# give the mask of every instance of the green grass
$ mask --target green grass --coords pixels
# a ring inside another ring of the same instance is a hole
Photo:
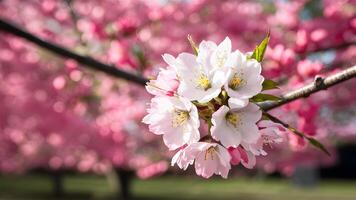
[[[192,200],[210,200],[221,199],[231,200],[235,199],[242,200],[315,200],[321,199],[326,200],[356,200],[356,182],[330,181],[323,181],[315,187],[302,189],[294,187],[286,180],[282,179],[276,179],[256,180],[244,178],[231,178],[227,180],[217,179],[204,180],[196,177],[168,176],[149,180],[134,180],[133,185],[133,192],[135,199],[142,200],[164,200],[168,199],[177,200],[183,199]],[[4,176],[0,178],[0,200],[17,200],[40,199],[53,199],[51,195],[51,184],[50,180],[47,176],[39,175],[30,175],[22,177]],[[78,176],[68,175],[65,179],[65,187],[66,195],[64,199],[114,199],[115,193],[114,186],[108,183],[107,179],[101,177],[84,175]]]

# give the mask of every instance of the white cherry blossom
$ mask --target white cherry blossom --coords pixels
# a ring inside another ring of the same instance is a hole
[[[224,105],[219,108],[216,112],[212,114],[212,123],[211,134],[214,139],[221,142],[225,147],[238,147],[242,142],[249,143],[256,143],[260,136],[258,128],[256,124],[258,120],[260,120],[262,113],[258,106],[252,103],[245,102],[243,103],[237,104],[235,99],[229,99],[229,107]],[[247,105],[244,107],[244,103]]]
[[[247,56],[237,50],[231,54],[227,64],[229,68],[227,80],[224,87],[230,97],[235,98],[244,99],[248,99],[252,97],[261,92],[262,88],[262,84],[264,80],[263,76],[261,74],[261,64],[253,59],[248,59]]]
[[[258,123],[259,128],[260,136],[257,142],[255,143],[243,143],[242,146],[246,149],[247,149],[255,155],[257,156],[261,155],[266,157],[267,153],[264,149],[264,146],[267,145],[272,146],[270,145],[277,144],[283,142],[282,131],[286,131],[285,130],[281,125],[275,123],[268,120],[263,120]]]
[[[188,100],[184,98],[180,97],[157,96],[151,100],[151,106],[148,110],[148,115],[144,116],[143,123],[149,124],[150,131],[158,135],[163,135],[164,142],[169,149],[174,150],[186,144],[191,144],[198,141],[200,138],[200,134],[198,129],[200,125],[197,108]]]
[[[227,178],[229,171],[231,167],[230,163],[231,157],[227,149],[217,143],[199,142],[198,143],[194,143],[177,152],[173,158],[171,163],[172,165],[176,164],[182,169],[186,170],[188,166],[195,162],[195,168],[197,175],[207,178],[211,177],[213,174],[220,175],[224,178]]]
[[[150,94],[158,96],[173,96],[176,92],[177,89],[179,85],[179,82],[174,68],[172,67],[168,67],[165,69],[160,69],[160,71],[158,75],[156,80],[150,80],[148,84],[147,82],[146,89]]]
[[[221,71],[212,69],[210,65],[205,62],[199,62],[196,56],[192,54],[186,53],[182,53],[178,55],[178,57],[174,59],[174,57],[167,54],[163,56],[168,64],[176,69],[180,83],[178,89],[178,95],[182,96],[192,101],[196,100],[201,103],[205,103],[209,101],[213,98],[219,95],[221,91],[221,87],[225,84],[226,80],[226,73]]]

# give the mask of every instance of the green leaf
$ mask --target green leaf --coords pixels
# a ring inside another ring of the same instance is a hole
[[[199,50],[191,35],[188,35],[187,38],[192,48],[195,55],[198,55]]]
[[[270,94],[266,94],[260,93],[251,98],[252,101],[255,102],[271,101],[277,101],[281,99],[281,98]]]
[[[307,136],[303,133],[299,131],[298,132],[295,128],[291,127],[288,124],[288,129],[295,134],[301,137],[307,139],[310,144],[317,148],[321,150],[325,153],[330,156],[331,155],[322,143],[321,143],[317,140],[313,138]]]
[[[261,120],[271,120],[272,121],[269,117],[268,115],[263,114],[261,118]]]
[[[328,155],[330,156],[331,155],[322,143],[321,143],[317,140],[313,138],[307,137],[307,139],[311,145],[312,144],[314,147],[318,148],[324,152]]]
[[[261,62],[263,60],[266,49],[270,38],[270,32],[268,32],[267,36],[263,39],[261,43],[255,48],[251,56],[249,57],[252,58],[258,61],[259,62]]]
[[[261,90],[265,90],[278,89],[279,87],[278,88],[278,83],[274,82],[274,81],[269,79],[265,79],[263,83],[262,82],[263,89]]]
[[[326,154],[330,156],[330,154],[324,146],[324,145],[317,140],[308,136],[292,127],[288,124],[273,116],[266,112],[263,112],[263,116],[264,116],[274,122],[280,124],[284,127],[289,130],[294,134],[304,139],[308,140],[309,143],[315,147],[321,150],[326,153]]]

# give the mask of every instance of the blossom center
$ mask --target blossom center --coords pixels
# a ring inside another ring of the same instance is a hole
[[[210,87],[211,89],[211,84],[209,79],[205,74],[201,74],[198,78],[197,83],[198,87],[204,89],[205,91],[209,89]]]
[[[173,113],[173,117],[172,126],[175,127],[175,128],[180,126],[184,124],[189,118],[189,112],[185,110],[175,109]]]
[[[212,146],[208,148],[205,153],[205,160],[209,159],[214,160],[214,155],[216,151],[217,151],[215,147]]]
[[[239,115],[235,113],[228,112],[225,117],[227,121],[228,122],[236,128],[240,122],[241,120]]]
[[[236,72],[229,82],[229,87],[234,90],[236,90],[240,87],[245,84],[245,81],[241,78],[240,77]]]

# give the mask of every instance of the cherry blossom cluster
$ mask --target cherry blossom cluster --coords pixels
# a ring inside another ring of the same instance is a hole
[[[251,57],[251,53],[244,54],[238,50],[232,51],[231,40],[227,37],[218,45],[211,41],[203,41],[195,49],[196,54],[182,52],[177,57],[167,54],[163,54],[163,59],[169,66],[165,69],[161,69],[156,80],[151,80],[146,87],[147,91],[155,96],[151,101],[148,115],[144,117],[143,122],[149,125],[150,131],[158,135],[163,135],[164,144],[171,150],[179,150],[172,159],[171,165],[177,164],[180,168],[185,170],[194,163],[196,174],[208,179],[214,174],[227,178],[231,165],[236,165],[241,162],[246,168],[253,168],[256,162],[255,156],[267,155],[263,148],[265,143],[278,143],[282,140],[279,127],[266,119],[261,121],[262,111],[251,99],[262,91],[264,78],[261,74],[261,64]],[[204,132],[204,124],[208,129]]]

